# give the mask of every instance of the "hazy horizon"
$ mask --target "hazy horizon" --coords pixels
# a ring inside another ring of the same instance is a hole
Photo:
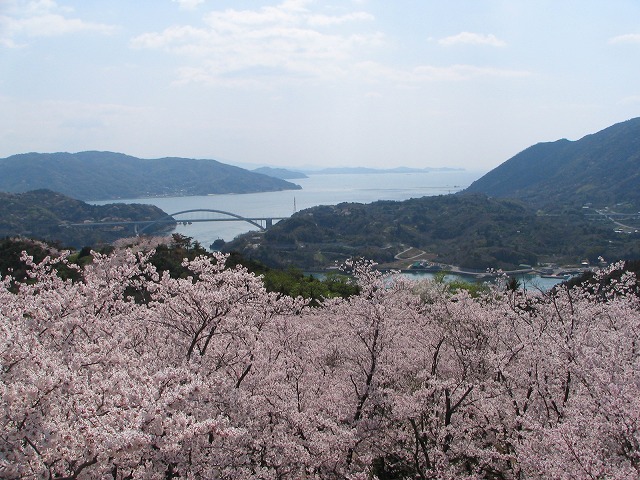
[[[152,1],[6,0],[0,4],[0,92],[0,158],[20,153],[99,150],[119,152],[143,158],[175,157],[208,158],[231,164],[305,169],[309,166],[391,168],[462,168],[485,173],[533,144],[566,138],[574,140],[640,115],[640,3],[633,0],[598,2],[509,1],[349,0],[324,2],[308,0],[160,0]]]

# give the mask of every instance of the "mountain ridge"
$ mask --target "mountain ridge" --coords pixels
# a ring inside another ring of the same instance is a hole
[[[249,193],[301,189],[297,184],[212,160],[175,157],[166,157],[154,159],[143,159],[122,153],[102,151],[40,153],[34,152],[14,155],[0,159],[0,191],[19,193],[45,188],[82,200],[106,200],[126,198],[220,194],[227,193]]]
[[[577,207],[587,204],[610,206],[628,202],[630,208],[640,209],[640,117],[613,125],[575,141],[565,139],[535,144],[512,157],[471,184],[463,193],[483,193],[495,197],[519,199],[539,208],[547,208],[572,206]]]

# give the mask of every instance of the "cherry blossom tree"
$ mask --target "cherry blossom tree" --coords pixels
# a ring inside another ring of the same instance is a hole
[[[94,253],[92,262],[67,281],[56,274],[56,266],[66,263],[66,254],[37,263],[25,255],[30,279],[16,284],[10,277],[0,281],[0,478],[31,478],[213,478],[458,479],[637,478],[640,474],[640,311],[634,275],[622,274],[601,290],[560,288],[547,294],[491,288],[475,298],[463,290],[455,293],[438,282],[412,282],[393,275],[381,275],[366,261],[350,265],[361,292],[347,299],[329,299],[312,308],[302,300],[266,292],[260,278],[240,267],[226,268],[224,254],[184,261],[187,278],[174,278],[153,268],[147,254],[124,249],[107,256]]]

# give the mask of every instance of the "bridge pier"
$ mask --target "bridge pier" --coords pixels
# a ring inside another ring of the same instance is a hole
[[[265,229],[269,229],[270,228],[273,226],[273,219],[271,218],[266,218],[265,221]]]

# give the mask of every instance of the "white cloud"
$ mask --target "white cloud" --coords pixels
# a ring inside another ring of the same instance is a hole
[[[309,0],[288,0],[279,4],[251,10],[230,9],[213,11],[205,15],[201,26],[183,25],[171,26],[161,31],[144,33],[131,40],[133,48],[162,50],[183,57],[183,65],[178,68],[177,83],[199,83],[232,87],[263,88],[285,83],[290,84],[321,82],[329,83],[348,80],[376,83],[384,81],[407,86],[436,81],[463,81],[482,77],[505,78],[516,78],[530,75],[527,71],[468,65],[397,67],[370,61],[371,56],[387,41],[384,35],[371,29],[375,19],[370,13],[360,10],[332,15],[312,10]],[[463,43],[482,43],[497,46],[505,45],[494,36],[464,33],[444,40],[444,44]]]
[[[607,42],[610,44],[640,44],[640,32],[635,34],[628,34],[620,35],[612,38]]]
[[[438,40],[438,43],[444,46],[450,46],[463,44],[470,45],[484,45],[496,47],[501,47],[506,46],[506,42],[502,41],[492,34],[482,34],[467,32],[462,32],[456,35],[446,37]]]
[[[253,10],[228,9],[220,11],[212,11],[203,17],[203,26],[171,26],[160,32],[145,33],[132,39],[131,44],[134,48],[159,49],[188,57],[187,62],[198,63],[184,66],[179,70],[180,82],[199,82],[232,85],[256,85],[285,80],[299,81],[303,78],[310,79],[328,79],[343,75],[350,63],[355,63],[357,56],[383,43],[383,34],[372,32],[355,33],[348,25],[369,22],[375,18],[369,13],[358,11],[334,16],[316,13],[308,9],[309,0],[288,0],[274,6],[267,6]]]
[[[180,8],[187,10],[193,10],[197,8],[200,4],[204,3],[204,0],[171,0],[175,3],[179,3]]]
[[[111,25],[85,21],[78,18],[69,18],[70,9],[59,7],[53,0],[41,0],[26,3],[13,8],[10,15],[0,16],[0,31],[4,33],[0,37],[0,44],[10,47],[22,46],[15,40],[25,37],[43,37],[54,36],[84,32],[93,32],[103,34],[113,33],[117,28]]]

